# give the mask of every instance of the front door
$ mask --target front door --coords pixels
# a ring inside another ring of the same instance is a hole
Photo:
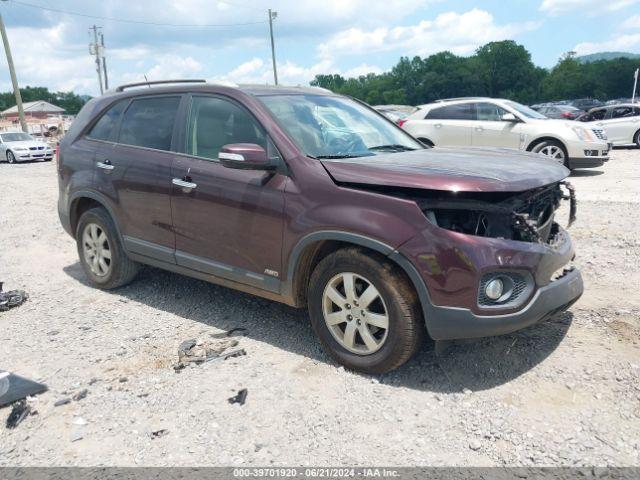
[[[500,147],[518,149],[521,145],[521,140],[520,136],[521,130],[520,123],[507,121],[502,121],[502,116],[508,112],[500,106],[486,102],[475,103],[476,119],[474,123],[472,135],[472,145],[479,147]]]
[[[186,139],[184,143],[184,154],[177,157],[172,166],[172,176],[178,184],[173,186],[172,201],[173,223],[176,236],[176,260],[179,265],[266,290],[278,292],[280,283],[284,198],[283,193],[287,177],[279,173],[225,168],[218,160],[218,154],[223,145],[235,143],[249,143],[261,145],[272,156],[278,155],[264,130],[250,113],[237,102],[222,96],[193,96],[186,124]],[[185,181],[192,187],[183,187]]]

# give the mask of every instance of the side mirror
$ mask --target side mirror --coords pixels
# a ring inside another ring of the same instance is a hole
[[[251,170],[274,170],[276,165],[272,165],[264,148],[256,144],[239,143],[237,144],[229,144],[223,146],[219,153],[218,158],[222,165],[228,168]]]
[[[501,120],[507,122],[519,122],[519,121],[515,116],[514,114],[510,113],[506,113],[502,115]]]

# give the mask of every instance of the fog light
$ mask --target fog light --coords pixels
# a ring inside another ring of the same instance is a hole
[[[485,287],[485,296],[494,301],[499,299],[503,294],[504,287],[502,279],[497,278],[488,282]]]

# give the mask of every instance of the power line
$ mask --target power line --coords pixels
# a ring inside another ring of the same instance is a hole
[[[229,27],[255,25],[267,23],[267,21],[259,21],[239,23],[219,24],[181,24],[163,23],[126,19],[122,18],[106,17],[59,9],[47,7],[16,0],[8,0],[12,3],[27,7],[63,14],[107,21],[126,23],[147,25],[169,27],[207,28],[218,27]]]

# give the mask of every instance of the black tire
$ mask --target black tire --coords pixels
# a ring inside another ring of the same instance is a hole
[[[7,160],[9,164],[13,164],[16,163],[15,155],[11,151],[7,151]]]
[[[634,137],[634,141],[636,145],[636,146],[640,148],[640,130],[639,130],[635,133]]]
[[[123,286],[131,282],[135,277],[139,269],[139,264],[129,259],[124,250],[122,245],[113,220],[105,209],[100,207],[96,207],[88,210],[82,214],[78,222],[76,233],[77,250],[82,267],[91,285],[97,288],[108,290]],[[97,224],[106,235],[111,255],[109,270],[107,274],[103,276],[96,275],[91,269],[85,258],[83,247],[83,235],[85,228],[89,224]]]
[[[336,361],[348,368],[365,373],[378,374],[390,371],[404,364],[416,351],[424,339],[425,327],[416,293],[404,273],[395,265],[382,256],[374,253],[366,252],[359,248],[353,247],[339,250],[323,259],[316,267],[311,275],[308,296],[308,307],[312,326],[326,352]],[[386,339],[378,351],[368,354],[360,354],[349,351],[335,339],[324,319],[323,308],[323,295],[328,282],[337,275],[346,272],[351,272],[370,280],[379,292],[386,306],[389,322]]]
[[[535,152],[540,149],[547,147],[557,147],[561,149],[563,153],[564,157],[563,162],[565,166],[569,169],[571,169],[569,161],[568,153],[564,145],[560,142],[556,140],[545,140],[534,144],[531,146],[530,151]]]

